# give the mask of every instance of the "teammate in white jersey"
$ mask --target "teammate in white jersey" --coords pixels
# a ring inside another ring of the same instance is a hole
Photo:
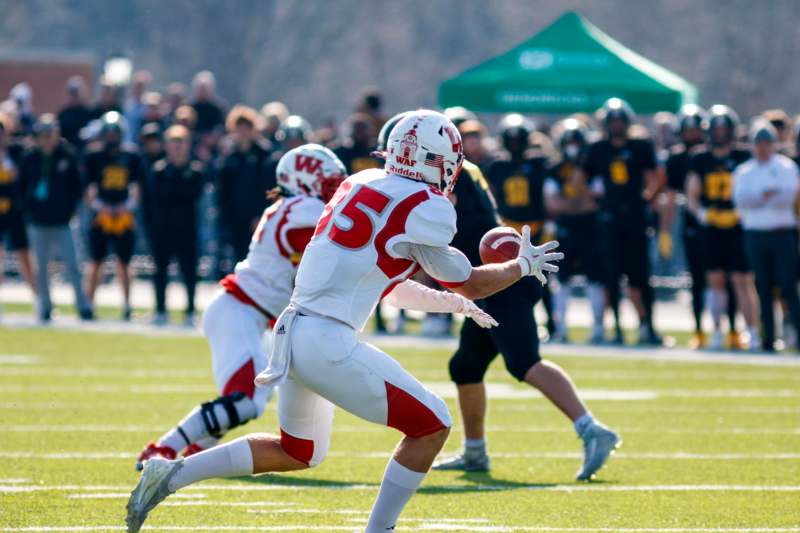
[[[128,531],[138,531],[148,512],[172,492],[203,479],[305,469],[320,463],[327,453],[335,405],[366,420],[397,429],[405,434],[389,462],[366,528],[367,533],[392,531],[403,508],[416,490],[446,440],[452,422],[445,403],[378,348],[358,340],[356,335],[380,299],[387,294],[397,307],[441,312],[465,305],[462,297],[431,290],[405,280],[420,268],[452,290],[470,298],[481,298],[508,287],[526,275],[534,275],[544,281],[543,270],[558,271],[549,261],[561,259],[561,253],[546,253],[558,245],[554,241],[537,248],[530,243],[530,231],[526,226],[517,260],[472,268],[464,254],[448,246],[456,230],[456,213],[448,198],[460,170],[463,158],[460,136],[454,125],[443,114],[423,110],[411,113],[397,125],[390,138],[385,169],[364,171],[348,178],[327,205],[301,262],[291,303],[276,322],[268,368],[256,377],[258,385],[280,385],[278,408],[281,436],[254,434],[181,460],[150,459],[128,503]],[[485,326],[492,325],[492,319],[476,308],[470,314]]]
[[[174,428],[146,446],[137,459],[137,468],[141,469],[144,462],[154,457],[173,459],[180,453],[185,457],[214,446],[227,431],[260,416],[271,395],[271,388],[255,388],[254,377],[266,367],[267,359],[262,340],[266,331],[289,303],[297,267],[325,205],[346,177],[345,166],[332,151],[319,145],[307,144],[287,152],[279,161],[276,173],[279,188],[270,194],[279,198],[264,213],[252,237],[247,257],[236,265],[235,272],[221,281],[222,290],[212,299],[203,316],[203,329],[211,348],[213,373],[220,396],[196,407]]]

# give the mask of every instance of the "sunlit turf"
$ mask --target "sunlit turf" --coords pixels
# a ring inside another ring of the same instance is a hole
[[[645,528],[649,530],[733,528],[800,529],[800,366],[785,367],[637,359],[566,356],[552,358],[571,373],[597,417],[621,431],[625,445],[593,484],[574,483],[582,449],[569,423],[542,398],[509,399],[506,388],[526,390],[508,377],[499,358],[490,371],[489,443],[493,458],[492,474],[431,473],[401,519],[397,531],[556,531],[577,528],[581,531]],[[194,405],[215,395],[206,344],[202,338],[91,333],[40,329],[14,330],[0,328],[0,459],[0,530],[98,526],[121,527],[126,493],[135,485],[134,457],[143,445],[173,424]],[[389,453],[400,437],[396,432],[363,422],[338,410],[328,460],[312,471],[252,479],[216,480],[183,492],[155,511],[148,523],[155,532],[167,526],[190,532],[218,526],[244,531],[291,525],[298,531],[354,531],[363,526]],[[448,351],[420,347],[389,350],[413,373],[445,395],[456,423],[446,451],[457,451],[461,438],[458,415],[447,375]],[[235,431],[233,435],[277,429],[274,402],[263,418]],[[635,399],[611,400],[609,392],[632,394]]]

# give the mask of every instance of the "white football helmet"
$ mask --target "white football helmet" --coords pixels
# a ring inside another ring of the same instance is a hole
[[[438,112],[423,109],[408,113],[393,129],[388,138],[385,168],[387,172],[428,183],[449,195],[460,172],[463,160],[463,151],[460,133],[450,119]]]
[[[278,185],[290,195],[306,195],[316,197],[327,203],[333,195],[340,184],[347,177],[346,168],[334,152],[323,146],[316,144],[304,144],[285,153],[278,162],[276,174]]]

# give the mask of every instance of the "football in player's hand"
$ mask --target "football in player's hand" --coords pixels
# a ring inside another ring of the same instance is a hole
[[[508,227],[498,227],[489,231],[482,237],[479,247],[479,252],[481,259],[484,264],[505,262],[516,258],[519,251],[521,240],[520,234],[512,228]]]

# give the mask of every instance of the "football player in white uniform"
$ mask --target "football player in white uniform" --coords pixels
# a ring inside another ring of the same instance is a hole
[[[302,259],[290,305],[280,316],[273,331],[273,345],[266,370],[255,378],[258,385],[281,385],[278,411],[281,435],[252,434],[184,459],[170,460],[156,458],[149,461],[128,503],[128,530],[137,532],[150,510],[174,491],[204,479],[305,469],[320,464],[327,453],[335,405],[371,422],[395,428],[405,434],[388,464],[366,528],[367,533],[392,531],[403,508],[418,487],[447,438],[452,423],[445,403],[382,351],[356,337],[380,299],[388,294],[396,307],[442,312],[463,306],[463,297],[428,289],[407,280],[419,267],[454,291],[469,298],[481,298],[508,287],[525,276],[533,275],[544,281],[543,271],[558,271],[550,262],[562,258],[561,253],[547,253],[558,245],[554,241],[538,247],[531,245],[529,228],[524,228],[518,259],[473,268],[462,253],[448,246],[456,231],[456,213],[448,198],[463,162],[460,134],[450,120],[440,113],[424,110],[410,113],[392,130],[385,168],[362,171],[347,179],[328,203]],[[488,327],[494,321],[472,304],[470,316]]]
[[[316,144],[307,144],[287,152],[279,161],[276,172],[279,186],[271,195],[279,198],[264,213],[252,237],[247,257],[236,265],[234,274],[229,275],[220,282],[222,289],[211,301],[203,316],[203,329],[211,348],[213,373],[220,396],[195,408],[176,426],[154,442],[150,442],[137,458],[137,468],[141,469],[144,462],[154,457],[173,459],[181,452],[184,457],[214,446],[227,431],[260,416],[271,395],[271,388],[255,388],[254,377],[266,367],[267,359],[262,340],[266,331],[289,303],[297,267],[325,205],[346,177],[345,166],[331,150]]]

